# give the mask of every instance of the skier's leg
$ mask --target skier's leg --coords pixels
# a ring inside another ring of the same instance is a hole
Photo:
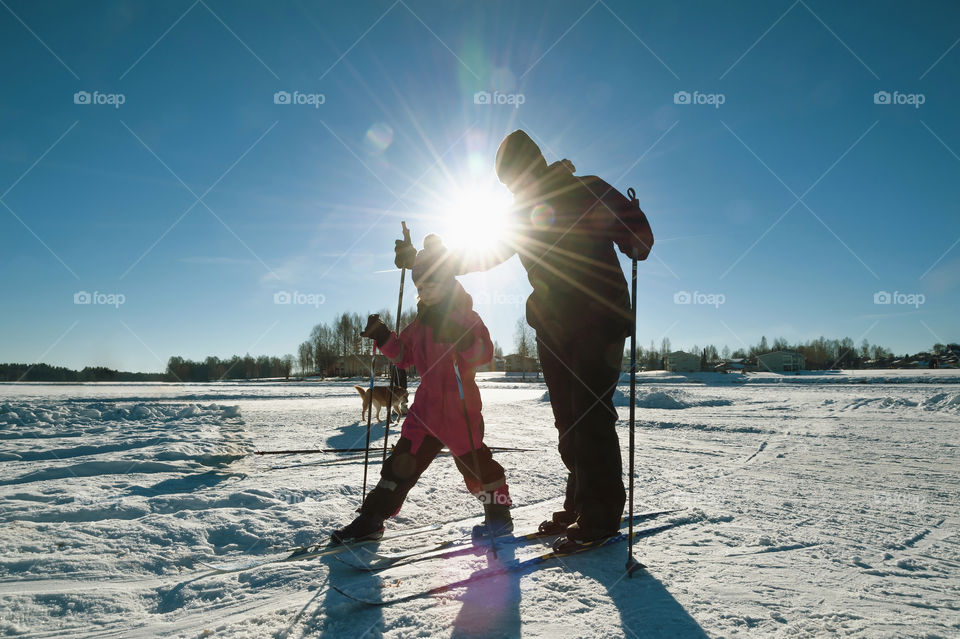
[[[476,451],[476,463],[480,467],[476,469],[473,453],[455,456],[456,466],[463,476],[468,490],[482,502],[484,509],[486,525],[475,527],[473,536],[478,537],[491,532],[496,536],[511,533],[514,525],[509,510],[512,504],[503,467],[493,459],[492,451],[483,443]]]
[[[438,439],[428,436],[423,437],[418,446],[413,446],[418,443],[404,436],[399,439],[393,451],[384,464],[381,473],[381,479],[377,485],[370,493],[361,508],[361,513],[366,513],[386,519],[398,513],[408,493],[442,448],[443,444]]]
[[[575,371],[578,381],[572,393],[576,425],[572,429],[572,445],[575,449],[577,509],[580,514],[578,525],[586,536],[617,531],[625,500],[625,492],[622,479],[622,463],[616,427],[618,416],[612,400],[620,372],[624,342],[623,338],[611,341],[601,334],[595,339],[580,340],[571,344]]]
[[[572,385],[578,383],[571,374],[569,361],[565,364],[560,358],[566,351],[566,347],[549,344],[537,337],[538,355],[549,394],[558,434],[558,447],[561,458],[568,471],[563,511],[554,514],[553,520],[560,529],[576,520],[576,474],[575,453],[571,428],[575,421],[571,393]]]
[[[409,491],[442,448],[442,443],[435,438],[427,436],[423,438],[416,447],[417,442],[402,436],[390,456],[384,463],[381,473],[381,481],[368,494],[361,507],[359,515],[347,526],[334,532],[331,537],[332,543],[341,543],[380,538],[384,530],[383,523],[385,519],[398,513]]]
[[[474,465],[474,459],[472,453],[455,456],[456,465],[463,477],[468,490],[482,502],[499,503],[506,506],[511,506],[504,468],[493,459],[492,452],[484,443],[476,451],[477,462],[479,466],[479,477]]]

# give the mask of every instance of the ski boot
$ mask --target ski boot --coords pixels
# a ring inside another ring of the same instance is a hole
[[[334,532],[331,536],[331,545],[339,545],[364,541],[377,540],[382,538],[385,529],[383,523],[383,519],[375,515],[369,514],[360,514],[355,520],[345,527]]]
[[[475,542],[487,537],[488,539],[491,534],[495,537],[512,534],[514,526],[510,511],[510,507],[506,505],[496,504],[484,504],[485,523],[477,525],[473,527],[472,536]]]
[[[564,535],[558,538],[553,545],[553,551],[560,553],[572,553],[593,546],[601,544],[619,533],[619,529],[600,528],[584,525],[580,520],[566,528]]]
[[[569,526],[575,522],[577,518],[577,514],[565,510],[554,512],[551,519],[543,521],[539,526],[538,530],[541,534],[548,535],[562,534]]]

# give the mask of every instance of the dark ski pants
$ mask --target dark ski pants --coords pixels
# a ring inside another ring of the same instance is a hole
[[[433,460],[440,452],[444,445],[438,438],[425,437],[416,453],[412,452],[412,442],[402,436],[382,467],[380,483],[368,494],[361,508],[362,513],[375,515],[385,519],[396,514],[400,509],[407,495]],[[493,459],[490,449],[484,444],[476,450],[479,473],[475,469],[473,454],[454,458],[458,469],[463,476],[468,490],[482,501],[510,505],[509,496],[503,467]]]
[[[578,514],[582,526],[614,530],[618,528],[625,501],[619,440],[615,428],[618,417],[612,398],[620,373],[625,337],[611,339],[600,330],[587,335],[573,335],[556,340],[537,339],[538,352],[559,435],[559,452],[568,472],[564,510]]]

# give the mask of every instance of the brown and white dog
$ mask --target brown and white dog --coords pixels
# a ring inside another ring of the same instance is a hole
[[[393,410],[398,416],[406,414],[407,410],[408,394],[408,390],[393,385]],[[389,402],[390,387],[384,386],[375,386],[373,389],[373,404],[377,411],[377,421],[379,421],[381,409]],[[362,398],[361,419],[366,419],[366,415],[370,409],[371,402],[370,397],[370,389],[362,387],[358,385],[354,387]]]

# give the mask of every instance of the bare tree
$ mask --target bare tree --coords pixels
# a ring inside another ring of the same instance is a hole
[[[522,379],[525,380],[527,361],[532,358],[536,348],[535,335],[532,329],[527,323],[524,317],[520,317],[516,324],[515,343],[522,370]]]
[[[310,341],[306,341],[301,343],[298,349],[298,362],[301,375],[306,375],[308,372],[313,370],[314,364],[314,354],[313,347]]]

